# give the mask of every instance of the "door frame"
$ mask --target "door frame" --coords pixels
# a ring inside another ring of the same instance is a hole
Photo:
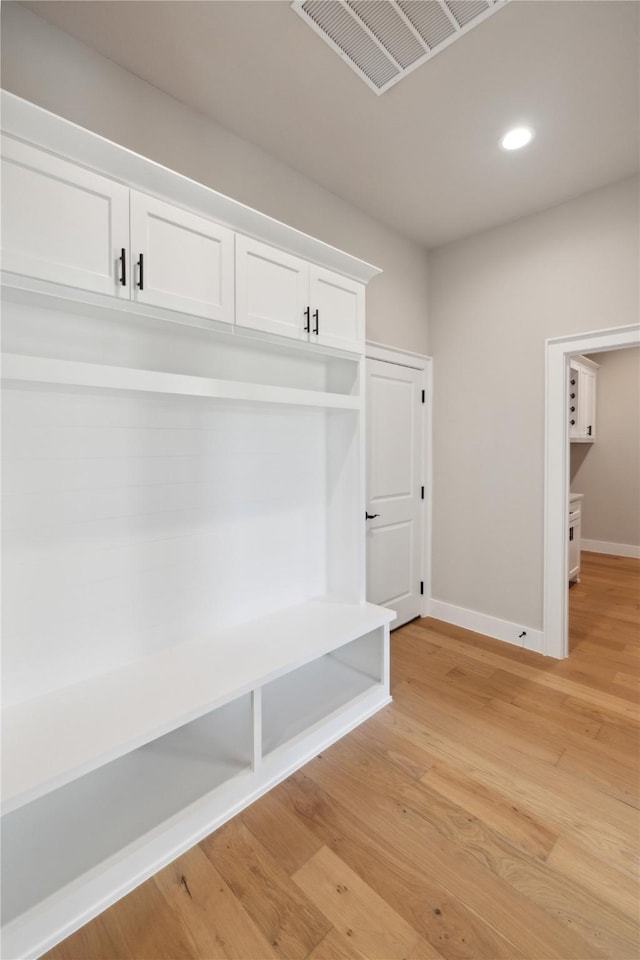
[[[410,368],[422,372],[422,388],[425,392],[425,402],[422,406],[422,459],[421,470],[425,485],[425,499],[421,503],[421,525],[422,533],[421,578],[424,584],[424,593],[421,599],[420,617],[429,616],[431,605],[431,537],[432,511],[432,406],[433,384],[433,359],[428,356],[367,340],[365,344],[365,360],[376,360]]]
[[[627,326],[550,339],[545,342],[546,388],[545,405],[545,479],[544,502],[544,551],[543,654],[562,660],[568,656],[568,558],[567,554],[569,495],[568,374],[569,361],[572,356],[613,350],[640,345],[640,323]]]

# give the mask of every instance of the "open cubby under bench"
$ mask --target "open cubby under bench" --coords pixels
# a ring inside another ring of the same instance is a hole
[[[24,956],[42,951],[112,902],[114,890],[124,895],[317,753],[388,702],[388,625],[394,614],[375,606],[317,599],[224,631],[209,640],[186,644],[4,710],[3,869],[12,882],[4,893],[4,948],[7,956]],[[51,937],[52,919],[58,928]]]

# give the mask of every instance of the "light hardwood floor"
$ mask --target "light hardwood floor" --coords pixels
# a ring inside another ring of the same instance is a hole
[[[269,958],[405,958],[409,960],[498,960],[607,957],[616,960],[640,956],[637,866],[639,833],[638,768],[639,561],[585,554],[581,583],[571,588],[571,658],[560,663],[430,619],[415,621],[391,635],[394,703],[47,955],[50,960]]]

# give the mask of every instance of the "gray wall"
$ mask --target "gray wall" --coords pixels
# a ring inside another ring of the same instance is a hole
[[[26,9],[10,3],[2,3],[2,86],[7,90],[136,151],[267,214],[380,267],[385,272],[371,282],[367,295],[367,335],[370,339],[422,353],[427,353],[427,258],[424,249],[335,196],[256,147],[190,109],[42,20]]]
[[[640,546],[640,348],[623,349],[589,356],[601,365],[597,373],[596,414],[597,441],[593,444],[571,443],[571,491],[583,494],[581,526],[581,535],[585,539]]]
[[[391,345],[433,354],[435,379],[434,424],[433,597],[534,628],[542,623],[544,338],[638,321],[638,180],[618,183],[550,210],[430,253],[428,297],[425,251],[246,142],[209,121],[22,9],[2,4],[2,83],[7,89],[309,233],[380,266],[386,272],[371,283],[368,296],[368,337]]]
[[[543,526],[545,339],[639,322],[639,253],[638,180],[634,177],[540,213],[430,253],[430,346],[434,361],[434,427],[433,598],[535,628],[541,628],[543,603]]]

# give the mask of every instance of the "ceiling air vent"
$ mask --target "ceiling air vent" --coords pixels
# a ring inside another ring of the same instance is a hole
[[[405,76],[504,5],[509,0],[294,0],[292,7],[377,94],[383,93]]]

